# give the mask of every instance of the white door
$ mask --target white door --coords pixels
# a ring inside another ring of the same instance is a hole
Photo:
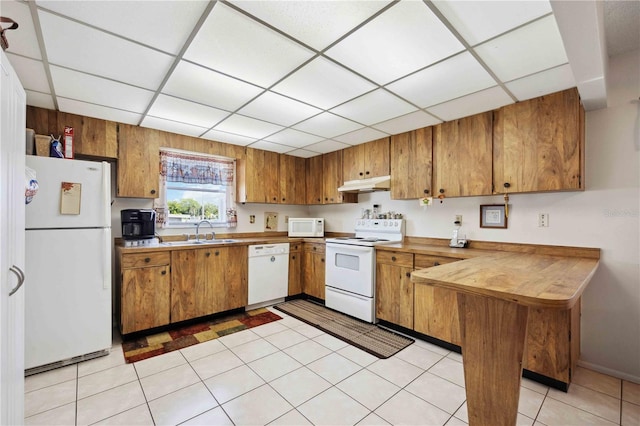
[[[4,52],[0,52],[0,94],[1,98],[0,139],[0,290],[0,425],[24,424],[24,287],[17,287],[24,281],[25,241],[24,221],[25,207],[24,193],[25,189],[25,137],[26,95]]]

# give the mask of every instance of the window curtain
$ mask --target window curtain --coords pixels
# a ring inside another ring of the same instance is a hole
[[[156,212],[156,222],[159,227],[165,227],[168,220],[168,206],[166,196],[166,190],[167,182],[197,183],[221,185],[226,187],[226,203],[227,207],[225,223],[227,228],[233,228],[237,226],[237,212],[235,202],[235,161],[183,152],[160,150],[160,183],[159,187],[160,191],[159,197],[154,202],[154,208]]]

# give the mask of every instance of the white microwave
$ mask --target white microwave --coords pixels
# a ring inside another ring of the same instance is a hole
[[[324,237],[324,218],[289,218],[288,223],[288,237]]]

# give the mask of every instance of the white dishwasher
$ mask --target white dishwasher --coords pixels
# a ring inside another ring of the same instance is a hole
[[[248,255],[248,305],[266,304],[277,299],[282,299],[288,295],[289,243],[279,243],[275,244],[254,245],[249,246]]]

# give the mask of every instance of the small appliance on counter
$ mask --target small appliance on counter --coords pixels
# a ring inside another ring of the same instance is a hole
[[[288,223],[288,237],[324,237],[324,218],[289,218]]]
[[[468,247],[469,243],[470,242],[466,239],[466,235],[463,235],[461,239],[459,231],[462,224],[458,221],[455,221],[456,229],[454,229],[452,234],[452,238],[449,243],[449,247],[456,248],[464,248]]]
[[[121,211],[122,237],[125,240],[145,240],[155,238],[155,211],[151,209],[126,209]]]

